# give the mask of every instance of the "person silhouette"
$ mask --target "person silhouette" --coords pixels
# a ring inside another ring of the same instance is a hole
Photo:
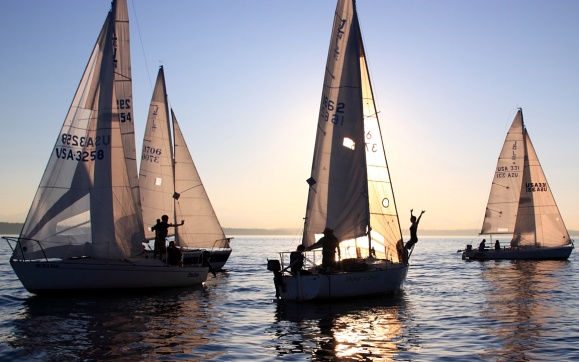
[[[407,250],[410,250],[418,241],[417,235],[417,231],[418,225],[422,216],[425,212],[425,210],[422,210],[418,218],[415,218],[417,217],[413,215],[413,209],[411,209],[411,215],[410,219],[411,223],[410,230],[410,239],[405,246]]]

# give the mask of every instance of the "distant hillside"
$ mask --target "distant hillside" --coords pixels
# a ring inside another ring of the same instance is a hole
[[[301,235],[302,231],[300,229],[284,228],[269,229],[251,228],[224,228],[224,231],[227,236],[236,235],[286,235],[288,236]],[[478,236],[479,229],[458,229],[456,230],[419,230],[419,236],[459,236],[474,237]],[[19,234],[22,228],[23,223],[12,223],[0,222],[0,236],[5,235]],[[572,238],[579,238],[579,230],[568,230]],[[407,237],[407,230],[403,230],[404,237]]]
[[[0,234],[5,235],[11,235],[20,234],[23,224],[21,223],[12,223],[0,222]]]

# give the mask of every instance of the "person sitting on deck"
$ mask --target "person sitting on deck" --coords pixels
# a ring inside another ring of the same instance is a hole
[[[301,245],[298,245],[296,251],[291,252],[290,255],[290,263],[289,267],[292,274],[296,274],[297,273],[303,268],[304,262],[305,257],[303,253],[305,251],[305,247],[303,244],[299,244]]]
[[[182,254],[181,250],[176,246],[174,241],[170,241],[169,246],[167,249],[167,263],[170,265],[176,266],[181,264]]]

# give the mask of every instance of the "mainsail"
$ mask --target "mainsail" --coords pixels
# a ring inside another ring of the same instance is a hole
[[[337,6],[328,54],[311,174],[303,242],[307,246],[312,245],[321,234],[325,227],[331,227],[341,242],[341,247],[346,249],[346,257],[350,246],[354,248],[350,255],[355,257],[359,250],[373,248],[379,257],[385,257],[395,262],[400,261],[401,233],[375,105],[373,98],[358,20],[354,4],[350,1],[340,1]]]
[[[141,205],[144,223],[146,227],[145,234],[146,239],[154,239],[155,234],[148,226],[155,225],[156,219],[160,219],[162,215],[167,215],[172,219],[174,214],[174,183],[173,150],[165,82],[162,66],[159,70],[150,106],[143,142],[141,157],[139,184],[140,184]]]
[[[481,234],[503,234],[512,233],[514,229],[519,201],[519,197],[522,185],[524,161],[524,139],[523,132],[524,128],[522,115],[522,111],[518,111],[515,117],[508,132],[501,151],[498,160],[485,213]]]
[[[166,86],[163,68],[160,67],[155,88],[150,107],[149,116],[144,138],[140,175],[142,206],[144,220],[152,225],[156,219],[165,214],[174,219],[176,223],[185,220],[185,224],[177,228],[175,233],[177,244],[185,247],[200,248],[228,247],[228,242],[223,232],[196,168],[175,115],[171,109],[171,121],[169,121],[169,110],[166,92]],[[148,239],[154,238],[154,234],[150,231],[146,231]],[[173,127],[173,137],[171,137],[171,123]]]
[[[134,181],[138,176],[136,172],[136,161],[128,158],[135,143],[120,122],[120,100],[117,94],[119,87],[116,82],[118,59],[128,59],[128,24],[122,37],[125,41],[119,42],[116,27],[118,22],[126,23],[126,3],[115,1],[103,26],[60,132],[21,233],[22,242],[15,252],[15,258],[22,258],[24,250],[27,258],[65,258],[79,256],[91,256],[96,258],[121,259],[139,254],[142,250],[143,233],[141,216],[134,190]],[[123,86],[123,99],[130,97],[131,82],[129,77]],[[37,243],[31,240],[39,241],[42,246],[42,251]]]

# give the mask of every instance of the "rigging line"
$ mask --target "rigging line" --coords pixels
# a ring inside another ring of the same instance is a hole
[[[204,185],[201,182],[200,184],[193,186],[187,189],[183,190],[180,193],[179,191],[180,195],[182,193],[184,193],[194,188],[196,188]]]
[[[134,2],[134,0],[132,0],[133,9],[135,21],[137,28],[137,30],[139,37],[141,48],[143,55],[147,71],[146,72],[148,77],[151,90],[152,91],[153,89],[152,80],[148,70],[149,69],[146,54],[145,52],[140,29],[138,19]]]

